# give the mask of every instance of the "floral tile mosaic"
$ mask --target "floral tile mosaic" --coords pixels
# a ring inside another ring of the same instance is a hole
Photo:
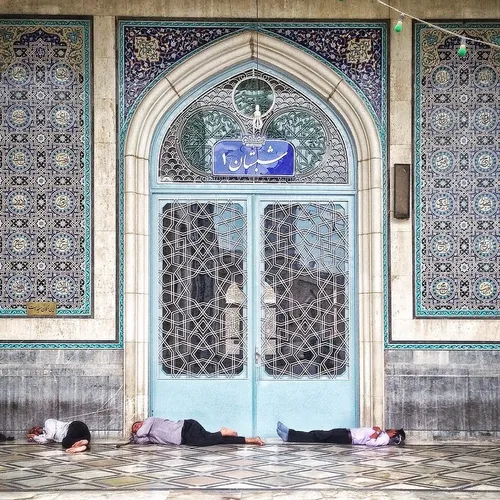
[[[498,316],[500,309],[500,241],[498,231],[500,204],[498,180],[500,152],[498,139],[500,132],[500,51],[476,40],[499,44],[500,39],[500,23],[441,24],[443,28],[471,38],[476,41],[468,40],[466,55],[462,57],[457,54],[460,38],[417,22],[415,28],[415,192],[415,253],[416,265],[415,314],[419,317],[487,317]]]
[[[0,316],[26,316],[28,302],[54,302],[59,316],[91,316],[92,260],[91,194],[92,190],[91,83],[91,20],[0,19],[0,114],[3,118],[0,123],[1,197],[0,236],[1,259],[0,274]]]

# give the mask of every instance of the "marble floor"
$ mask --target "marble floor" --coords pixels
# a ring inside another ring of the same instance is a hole
[[[41,445],[20,442],[0,445],[0,498],[12,499],[35,498],[49,500],[66,498],[71,491],[80,498],[194,499],[248,499],[263,500],[295,498],[305,500],[334,499],[437,499],[444,498],[469,499],[500,499],[500,445],[462,445],[445,444],[392,446],[375,449],[349,446],[301,444],[286,444],[274,439],[266,446],[232,445],[201,448],[149,445],[130,445],[119,448],[113,443],[94,443],[90,452],[74,455],[63,453],[59,445]]]

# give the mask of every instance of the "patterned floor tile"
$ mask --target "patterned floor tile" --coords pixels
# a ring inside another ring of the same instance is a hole
[[[183,487],[196,487],[200,488],[207,487],[212,487],[217,484],[219,485],[224,484],[224,480],[220,478],[216,478],[208,476],[192,476],[179,479],[173,479],[172,481],[173,483]]]
[[[500,477],[500,464],[491,464],[485,463],[484,465],[472,467],[473,468],[469,468],[470,471],[478,472],[482,472],[495,474]]]
[[[254,478],[262,477],[262,473],[258,472],[259,471],[248,470],[236,469],[238,470],[233,470],[225,472],[219,473],[218,474],[219,477],[225,478],[229,480],[238,480]]]
[[[416,474],[409,471],[404,472],[392,469],[393,470],[382,469],[384,470],[377,470],[370,473],[370,477],[380,479],[386,481],[391,481],[402,482],[416,477]]]
[[[295,488],[302,487],[307,487],[308,481],[301,479],[275,475],[276,476],[271,476],[260,478],[257,480],[252,480],[251,483],[256,487],[264,489],[286,489],[291,487]]]
[[[332,480],[330,484],[349,489],[350,488],[371,488],[384,486],[386,483],[386,481],[378,479],[374,477],[366,476],[357,476],[354,475],[350,476],[345,476],[341,478],[337,478]]]
[[[96,469],[94,470],[85,470],[81,472],[71,473],[71,477],[78,479],[85,480],[90,480],[97,479],[105,477],[112,477],[117,475],[111,472],[103,470]]]
[[[197,448],[150,445],[116,448],[114,444],[95,443],[88,453],[72,455],[63,452],[58,445],[0,445],[0,492],[109,491],[124,491],[131,488],[136,491],[179,491],[197,490],[222,492],[237,491],[274,492],[273,496],[292,491],[316,492],[320,499],[325,491],[369,491],[448,492],[496,492],[500,498],[500,446],[461,446],[439,445],[392,447],[373,449],[346,446],[285,444],[256,447],[234,445]]]
[[[443,489],[457,489],[462,488],[467,485],[466,481],[455,480],[446,478],[444,477],[436,476],[434,477],[420,478],[413,481],[413,484],[422,485],[428,487]]]
[[[474,482],[478,482],[483,481],[495,478],[490,475],[482,473],[473,472],[461,470],[454,472],[442,474],[442,477],[447,477],[455,479],[460,479],[469,481]]]
[[[106,479],[98,479],[97,483],[103,486],[105,486],[117,488],[121,488],[139,485],[148,481],[145,479],[132,476],[117,476],[119,477],[114,477]]]
[[[303,477],[303,478],[316,481],[321,480],[328,478],[340,477],[341,475],[340,473],[336,473],[331,471],[321,470],[308,470],[306,471],[301,471],[296,474],[297,477]]]
[[[23,479],[29,477],[37,477],[37,475],[34,471],[14,470],[10,470],[12,471],[1,473],[0,474],[0,484],[1,484],[5,481],[13,479]]]
[[[66,483],[60,477],[56,476],[47,476],[45,477],[34,477],[30,479],[25,479],[17,480],[16,483],[23,489],[28,489],[35,488],[46,489],[46,487],[53,487]]]

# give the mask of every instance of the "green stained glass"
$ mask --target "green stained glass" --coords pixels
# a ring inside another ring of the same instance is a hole
[[[242,132],[237,122],[229,115],[217,109],[204,109],[196,112],[187,119],[182,130],[180,140],[181,149],[182,153],[189,163],[202,170],[207,171],[211,171],[211,162],[212,148],[219,140],[226,139],[237,138],[241,137]]]
[[[255,106],[259,104],[261,114],[264,115],[270,111],[274,104],[274,92],[270,84],[262,79],[250,77],[252,78],[245,78],[236,85],[233,94],[233,103],[236,111],[242,115],[248,117],[252,117],[255,110]]]

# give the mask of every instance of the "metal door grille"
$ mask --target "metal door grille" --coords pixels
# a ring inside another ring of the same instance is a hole
[[[346,373],[349,360],[349,307],[347,294],[349,263],[348,217],[344,206],[334,203],[270,203],[265,206],[261,229],[263,243],[262,254],[262,307],[264,311],[262,323],[262,356],[265,373],[272,378],[333,378]]]
[[[213,202],[196,202],[174,201],[164,205],[160,217],[160,294],[159,349],[160,363],[165,374],[176,377],[230,377],[245,373],[247,354],[247,308],[246,301],[247,272],[246,268],[247,248],[247,219],[245,207],[241,204],[229,201]]]

